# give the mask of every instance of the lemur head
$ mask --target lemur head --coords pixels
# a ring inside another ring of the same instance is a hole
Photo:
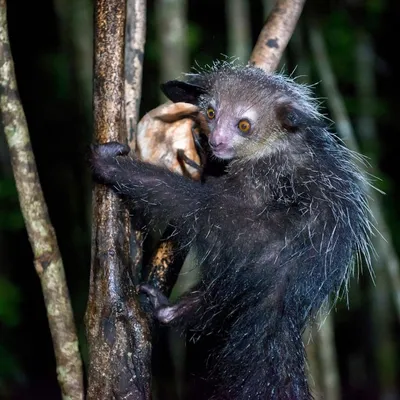
[[[229,64],[221,67],[197,74],[189,74],[187,82],[176,80],[166,82],[161,87],[166,96],[174,102],[185,102],[197,105],[206,118],[209,129],[209,145],[214,155],[219,158],[228,160],[233,159],[251,159],[263,157],[276,149],[281,148],[299,140],[295,137],[308,128],[322,125],[321,116],[314,101],[310,97],[308,88],[280,75],[269,74],[258,68],[248,66],[239,67]]]

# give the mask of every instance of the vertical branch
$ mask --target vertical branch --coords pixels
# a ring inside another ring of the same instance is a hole
[[[139,307],[135,290],[135,277],[129,253],[130,247],[130,225],[128,212],[114,193],[103,185],[95,185],[93,200],[92,257],[89,298],[86,314],[86,321],[89,351],[88,400],[95,400],[116,398],[135,399],[150,399],[150,355],[151,349],[149,328],[146,320]],[[97,0],[95,9],[94,114],[95,141],[102,143],[115,140],[126,142],[125,120],[123,115],[124,95],[124,56],[125,0]]]
[[[155,10],[157,19],[158,35],[160,46],[160,58],[162,62],[161,74],[160,78],[162,82],[175,78],[183,70],[188,70],[188,42],[187,38],[188,34],[187,23],[187,0],[157,0],[155,4]],[[166,97],[162,97],[163,102]]]
[[[259,36],[250,58],[250,63],[270,72],[276,69],[293,32],[306,0],[277,0],[277,1],[266,23]]]
[[[251,39],[249,7],[249,3],[245,0],[226,0],[228,36],[228,55],[231,56],[238,57],[241,62],[245,62],[248,58],[250,53],[252,39]]]
[[[43,195],[33,154],[25,115],[19,97],[7,29],[6,10],[6,0],[0,0],[0,114],[10,152],[12,166],[17,187],[20,204],[34,256],[34,264],[41,283],[53,343],[57,366],[58,379],[64,399],[83,399],[84,392],[81,361],[78,346],[78,341],[65,276],[63,265],[54,230],[51,224],[46,204]]]

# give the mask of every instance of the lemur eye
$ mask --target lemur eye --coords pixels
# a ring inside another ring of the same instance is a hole
[[[247,120],[243,119],[239,121],[238,126],[239,130],[244,133],[246,133],[250,130],[251,126],[250,122]]]
[[[215,114],[216,114],[214,109],[210,107],[207,110],[207,117],[211,120],[215,118]]]

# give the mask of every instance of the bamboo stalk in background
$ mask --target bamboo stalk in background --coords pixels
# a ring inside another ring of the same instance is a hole
[[[227,23],[228,55],[239,59],[240,63],[245,63],[249,57],[252,45],[250,22],[250,11],[249,9],[250,5],[248,1],[244,0],[225,0],[226,7]]]
[[[57,367],[57,375],[63,398],[76,400],[83,399],[84,394],[82,368],[75,325],[62,261],[54,229],[51,223],[41,187],[30,140],[28,128],[24,112],[19,97],[7,29],[6,8],[6,0],[0,0],[0,87],[2,88],[0,100],[0,115],[8,145],[21,208],[34,256],[34,264],[41,283],[54,349]]]
[[[157,0],[155,3],[155,8],[157,23],[157,33],[160,45],[160,60],[162,60],[162,65],[160,77],[161,82],[177,78],[178,75],[189,68],[188,46],[187,7],[187,0]],[[165,96],[161,94],[161,102],[165,102]],[[181,69],[177,69],[178,65]]]
[[[78,84],[75,90],[77,90],[79,95],[77,100],[82,108],[88,126],[91,126],[92,116],[93,67],[93,36],[92,5],[90,0],[54,0],[54,5],[59,21],[62,43],[68,56],[71,60],[72,68]]]

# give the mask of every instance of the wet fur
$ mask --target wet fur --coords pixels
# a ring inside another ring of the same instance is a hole
[[[324,122],[307,88],[279,75],[268,75],[256,68],[223,66],[188,76],[188,81],[200,89],[188,94],[183,89],[177,96],[181,100],[193,102],[205,110],[211,98],[218,98],[222,105],[240,99],[261,110],[261,131],[242,148],[240,157],[231,161],[224,177],[209,179],[203,184],[127,157],[125,147],[115,143],[93,147],[92,168],[96,179],[111,186],[120,194],[131,200],[134,208],[156,220],[177,221],[176,232],[183,246],[195,246],[201,270],[201,283],[176,304],[176,309],[185,311],[171,316],[184,323],[192,338],[201,340],[211,336],[214,347],[208,355],[209,380],[215,399],[311,399],[305,372],[305,357],[301,335],[308,321],[314,316],[331,293],[336,295],[347,280],[358,255],[368,256],[370,226],[365,191],[365,182],[355,165],[352,155],[324,126]],[[164,310],[174,312],[170,307]]]

